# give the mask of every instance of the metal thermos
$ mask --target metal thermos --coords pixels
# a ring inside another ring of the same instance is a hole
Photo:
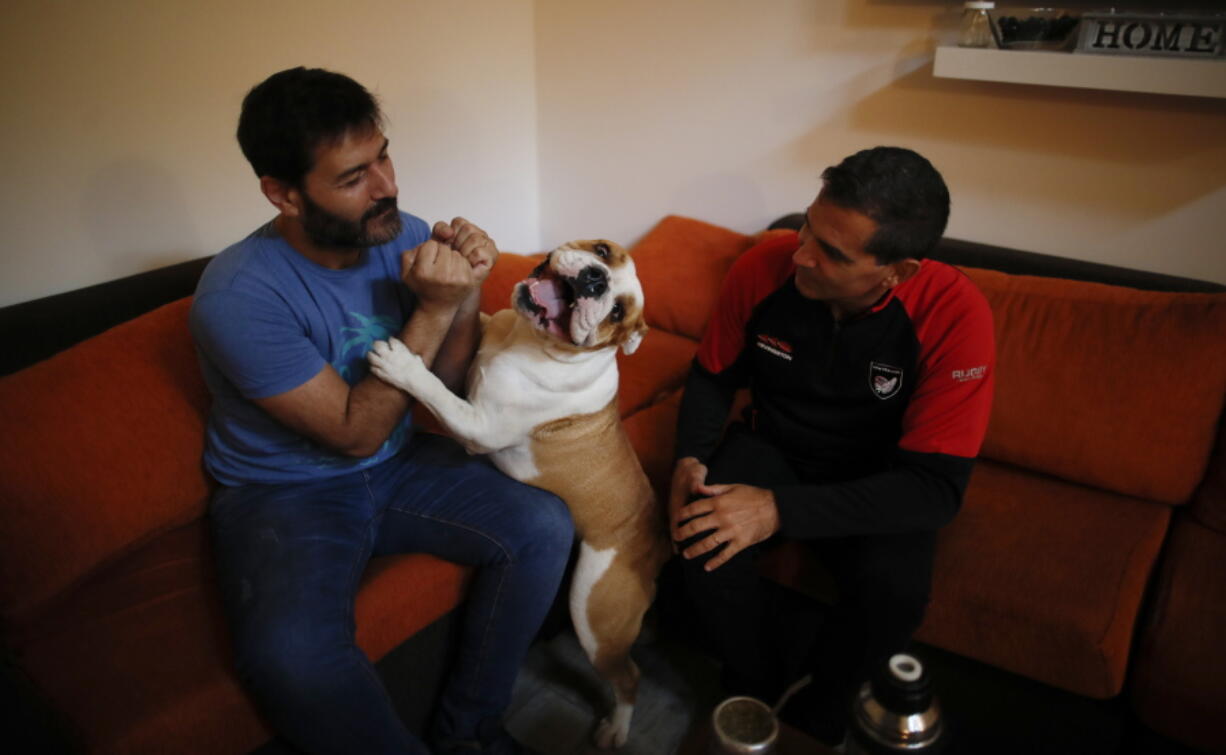
[[[941,751],[946,740],[939,705],[932,692],[929,679],[921,662],[912,655],[898,654],[893,656],[862,686],[854,706],[846,751],[847,755],[895,755],[902,753],[932,755]]]

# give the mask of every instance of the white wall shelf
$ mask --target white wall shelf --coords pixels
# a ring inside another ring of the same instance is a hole
[[[1012,50],[967,48],[944,46],[936,48],[934,75],[938,77],[974,80],[1220,98],[1226,98],[1226,59],[1212,60],[1134,56],[1121,56]]]

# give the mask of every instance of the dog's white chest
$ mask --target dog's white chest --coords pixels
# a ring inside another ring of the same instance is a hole
[[[507,443],[493,450],[490,457],[496,466],[509,476],[520,481],[531,481],[541,474],[533,452],[532,432],[540,426],[563,418],[594,413],[606,406],[616,396],[618,381],[615,347],[598,351],[561,352],[542,347],[542,341],[513,311],[505,310],[492,317],[469,375],[469,401],[497,418],[507,435]]]
[[[490,457],[496,467],[509,477],[524,482],[536,479],[540,474],[532,449],[531,444],[522,444],[495,452]]]

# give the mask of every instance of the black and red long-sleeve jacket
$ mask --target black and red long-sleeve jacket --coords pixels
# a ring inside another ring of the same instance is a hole
[[[716,310],[708,324],[686,386],[678,429],[677,456],[707,460],[718,446],[735,390],[747,386],[752,400],[748,416],[753,429],[783,452],[802,482],[772,487],[780,513],[782,535],[804,538],[931,530],[946,524],[956,513],[987,428],[993,392],[995,351],[991,313],[985,298],[964,274],[945,263],[923,259],[920,270],[859,316],[836,322],[826,303],[806,298],[795,288],[793,254],[800,242],[791,234],[766,240],[737,259],[724,282]]]

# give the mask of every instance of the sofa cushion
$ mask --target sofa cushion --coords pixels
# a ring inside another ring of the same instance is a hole
[[[200,462],[208,400],[187,326],[188,299],[183,299],[113,328],[47,360],[0,379],[0,426],[10,430],[0,435],[0,617],[11,622],[68,587],[117,552],[202,516],[209,490]]]
[[[1183,294],[1152,292],[1067,280],[1008,275],[994,271],[966,269],[990,302],[994,316],[998,356],[995,402],[982,455],[1118,493],[1175,504],[1187,501],[1203,476],[1226,393],[1226,294]]]
[[[697,341],[661,330],[653,329],[648,331],[639,348],[631,356],[618,352],[619,375],[619,409],[623,417],[645,407],[655,404],[683,385],[698,345]]]
[[[717,300],[722,282],[735,258],[762,239],[779,234],[794,233],[786,230],[766,232],[752,236],[690,218],[678,216],[666,216],[630,249],[644,290],[646,317],[650,326],[699,340]]]
[[[1166,532],[1171,509],[1160,505],[1049,478],[1004,465],[981,461],[975,468],[960,515],[940,532],[931,603],[926,621],[917,635],[921,640],[1089,697],[1106,698],[1120,693],[1132,638],[1144,591]]]
[[[227,634],[213,580],[206,527],[199,522],[166,533],[83,583],[12,642],[19,662],[50,702],[68,717],[87,751],[101,753],[138,752],[220,753],[247,752],[270,736],[234,677]],[[373,661],[457,605],[469,572],[461,567],[423,554],[375,559],[365,575],[355,608],[358,644]]]
[[[623,425],[650,481],[660,501],[665,501],[672,474],[676,427],[682,391],[677,390],[658,402],[632,414],[624,419]]]

